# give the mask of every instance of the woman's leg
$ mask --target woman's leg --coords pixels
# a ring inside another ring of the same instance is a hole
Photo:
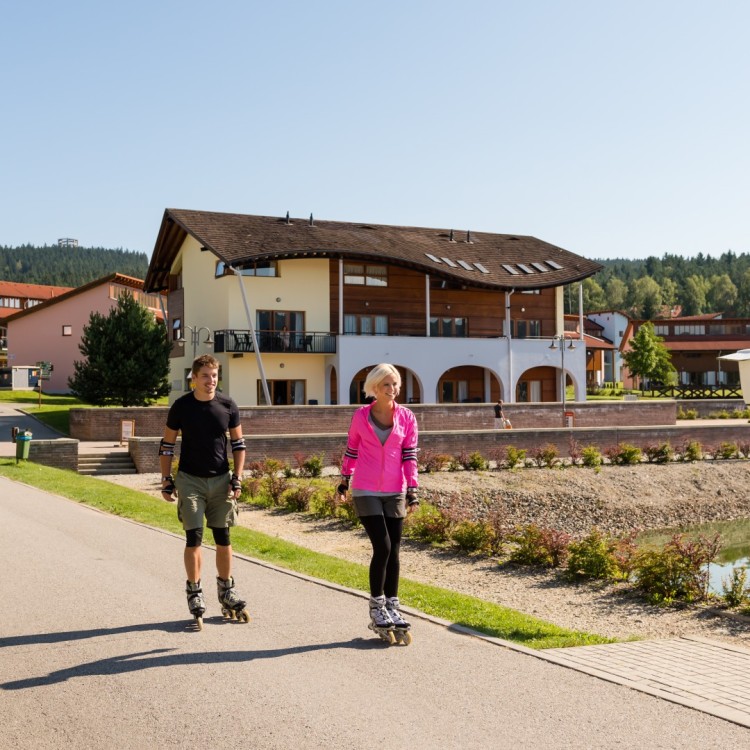
[[[392,549],[390,535],[383,515],[372,515],[370,516],[360,516],[360,520],[372,544],[373,552],[369,570],[370,590],[372,597],[383,596],[386,583],[387,570]]]
[[[384,588],[385,595],[389,598],[398,596],[398,589],[400,573],[400,561],[399,556],[404,520],[403,518],[389,517],[384,517],[385,524],[390,543],[390,554],[387,561],[385,573]]]

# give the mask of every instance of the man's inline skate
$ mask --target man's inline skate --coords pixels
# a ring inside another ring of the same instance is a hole
[[[369,605],[370,621],[368,628],[375,632],[379,637],[390,645],[394,644],[396,640],[394,633],[394,624],[386,608],[386,600],[384,595],[376,597],[370,597]]]
[[[230,578],[225,580],[217,576],[217,592],[222,614],[225,619],[235,619],[241,622],[249,622],[250,618],[245,602],[236,591],[234,578],[230,576]]]
[[[387,612],[393,623],[395,642],[404,645],[410,645],[412,641],[412,637],[410,631],[411,625],[402,615],[400,609],[400,603],[398,597],[387,597],[385,605]]]
[[[206,610],[206,605],[200,581],[193,583],[186,580],[186,593],[189,610],[195,621],[195,626],[197,630],[202,630],[203,624],[203,616]]]

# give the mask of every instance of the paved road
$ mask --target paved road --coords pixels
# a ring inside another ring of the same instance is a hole
[[[713,748],[748,747],[750,729],[423,621],[417,621],[411,647],[386,647],[366,630],[366,602],[362,597],[280,572],[247,559],[236,560],[235,574],[241,591],[251,600],[251,624],[222,623],[212,592],[204,632],[187,631],[181,539],[0,478],[0,563],[3,573],[3,610],[0,633],[0,748],[138,748],[235,746],[243,748],[483,748]],[[213,566],[213,553],[206,549],[207,562]]]
[[[12,404],[0,403],[0,456],[16,456],[16,447],[12,440],[12,428],[17,427],[23,430],[31,431],[34,439],[56,439],[64,436],[30,415],[24,414]]]

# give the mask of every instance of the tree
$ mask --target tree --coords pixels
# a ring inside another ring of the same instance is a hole
[[[686,279],[683,300],[683,315],[698,315],[704,312],[706,308],[706,304],[707,282],[702,276],[692,275]]]
[[[616,277],[611,277],[606,284],[606,296],[609,309],[614,310],[621,310],[625,308],[628,290],[626,285],[623,281]]]
[[[583,306],[584,312],[590,311],[603,310],[606,306],[606,297],[602,288],[592,277],[584,279],[582,284],[583,288]]]
[[[623,353],[623,359],[632,376],[640,378],[642,388],[643,380],[652,380],[664,383],[673,382],[676,371],[671,362],[671,356],[669,350],[663,345],[663,338],[656,335],[652,322],[646,322],[640,326],[634,338],[629,340],[630,351]]]
[[[74,362],[75,375],[67,381],[72,393],[85,401],[97,405],[113,404],[125,406],[137,406],[146,405],[169,393],[169,356],[171,344],[166,335],[164,326],[156,321],[151,313],[128,293],[118,299],[117,306],[106,316],[96,312],[91,313],[89,323],[84,329],[79,349],[85,360]]]
[[[632,301],[638,315],[644,319],[651,319],[660,314],[662,303],[662,293],[661,288],[657,282],[649,276],[644,276],[635,280],[632,285]]]
[[[709,281],[709,286],[707,294],[707,301],[712,311],[726,313],[734,312],[737,299],[738,290],[728,274],[713,275]]]

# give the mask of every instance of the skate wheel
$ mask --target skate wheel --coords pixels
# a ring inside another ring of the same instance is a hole
[[[387,631],[383,636],[385,641],[390,645],[392,645],[396,643],[396,637],[393,631]]]
[[[203,627],[203,620],[202,616],[196,616],[195,619],[195,627],[198,631],[202,631]]]
[[[401,634],[400,641],[401,645],[407,646],[412,643],[412,637],[410,631],[406,631]]]
[[[247,623],[250,621],[250,617],[247,609],[244,609],[236,615],[239,622]]]

